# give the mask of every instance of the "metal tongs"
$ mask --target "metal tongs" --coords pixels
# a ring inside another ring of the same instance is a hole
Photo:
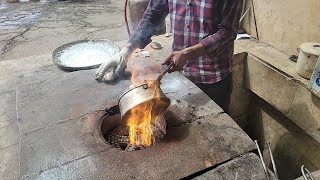
[[[155,82],[156,83],[160,84],[160,82],[163,77],[170,69],[171,68],[173,67],[174,63],[175,62],[171,62],[164,70],[164,71],[161,72],[157,78]]]
[[[253,141],[255,142],[259,155],[260,159],[262,163],[263,167],[267,180],[271,180],[270,177],[270,175],[263,159],[263,157],[261,151],[259,147],[258,142],[257,140]],[[272,165],[275,176],[275,179],[279,180],[278,174],[277,171],[274,160],[271,149],[271,143],[269,142],[267,143],[268,147],[268,150],[269,152]]]

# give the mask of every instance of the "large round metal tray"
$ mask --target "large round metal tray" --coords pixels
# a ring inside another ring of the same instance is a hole
[[[109,40],[80,40],[78,41],[72,42],[61,46],[54,51],[52,55],[52,59],[55,64],[60,68],[64,70],[71,71],[89,69],[95,68],[99,67],[102,63],[112,56],[120,51],[120,48],[111,41]]]

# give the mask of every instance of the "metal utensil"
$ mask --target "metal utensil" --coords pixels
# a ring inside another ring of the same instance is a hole
[[[174,63],[172,61],[165,69],[163,72],[162,71],[158,77],[157,76],[156,82],[160,83],[160,82],[163,77],[169,70],[169,69],[173,67]]]
[[[56,66],[63,70],[70,71],[82,70],[96,68],[100,66],[107,59],[111,57],[120,51],[120,48],[113,42],[104,38],[103,40],[81,40],[65,44],[59,47],[53,52],[52,56],[52,60]]]
[[[263,157],[261,151],[259,147],[258,142],[257,140],[253,141],[255,142],[258,152],[260,159],[262,163],[263,167],[267,180],[271,180],[270,179],[269,175],[268,170],[263,159]]]
[[[311,173],[308,169],[304,167],[304,165],[301,166],[301,171],[304,179],[307,180],[314,180],[314,179]],[[307,171],[307,175],[306,173]]]
[[[151,114],[154,118],[155,117],[159,115],[167,109],[170,104],[170,100],[162,91],[160,87],[160,82],[163,77],[173,65],[173,63],[170,64],[170,65],[166,67],[164,71],[160,73],[160,74],[156,79],[155,81],[149,82],[144,83],[136,85],[123,93],[120,97],[118,102],[120,110],[121,118],[122,120],[126,121],[128,117],[129,117],[131,113],[131,109],[135,107],[142,106],[146,103],[151,103],[152,105],[152,110]]]
[[[271,149],[271,143],[269,142],[267,143],[270,157],[273,169],[275,176],[276,179],[279,179],[278,173],[276,167],[273,156]]]

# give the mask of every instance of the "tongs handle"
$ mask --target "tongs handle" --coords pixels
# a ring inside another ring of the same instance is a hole
[[[159,76],[157,77],[156,82],[160,84],[160,82],[163,77],[169,70],[169,69],[173,67],[174,63],[175,62],[171,62],[165,69],[165,70],[161,72]]]

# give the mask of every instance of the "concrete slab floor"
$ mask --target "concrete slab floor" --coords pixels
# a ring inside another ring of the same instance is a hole
[[[164,78],[163,87],[165,93],[172,99],[173,103],[169,109],[177,116],[185,120],[183,124],[190,123],[199,117],[211,126],[205,127],[206,133],[196,129],[202,126],[194,122],[198,127],[190,131],[196,135],[191,140],[179,142],[187,146],[197,143],[204,145],[194,149],[175,149],[172,143],[167,144],[166,153],[155,156],[150,149],[147,161],[139,160],[147,157],[141,151],[134,161],[130,161],[129,156],[103,144],[93,137],[91,129],[87,129],[88,115],[116,104],[120,93],[130,84],[130,80],[125,78],[119,83],[111,84],[97,83],[93,78],[96,70],[81,71],[69,73],[60,71],[52,64],[50,56],[54,49],[63,44],[80,39],[99,39],[103,38],[118,41],[127,39],[126,31],[122,17],[122,11],[123,2],[116,0],[96,0],[94,1],[70,1],[43,4],[38,2],[19,3],[9,4],[4,8],[0,8],[0,46],[1,50],[0,65],[5,68],[0,68],[0,106],[4,107],[0,111],[0,179],[70,178],[75,179],[87,178],[104,179],[108,177],[137,178],[161,178],[160,174],[167,179],[179,178],[194,172],[251,151],[255,148],[251,140],[231,118],[223,113],[221,109],[190,82],[179,74],[175,74],[173,78]],[[198,152],[198,156],[185,159],[191,166],[178,166],[188,153]],[[150,167],[163,167],[162,171],[148,173]],[[163,59],[167,53],[162,52],[155,56]],[[114,174],[120,167],[125,174]],[[130,164],[130,168],[123,166],[122,160]],[[161,161],[151,161],[153,155]],[[121,154],[117,157],[109,156],[116,153]],[[199,153],[207,149],[211,149],[203,154]],[[175,158],[177,151],[180,155]],[[177,91],[177,87],[184,87]],[[172,162],[176,165],[173,169]]]
[[[98,83],[92,78],[96,70],[80,71],[69,73],[58,70],[54,65],[43,66],[35,64],[11,75],[16,77],[15,89],[1,92],[1,104],[4,108],[1,112],[6,118],[2,119],[3,127],[14,132],[12,136],[5,131],[2,137],[10,137],[10,139],[1,139],[4,159],[1,165],[4,172],[1,179],[16,179],[17,175],[27,179],[54,177],[60,178],[69,177],[74,179],[83,177],[102,178],[112,175],[113,171],[124,162],[136,164],[141,161],[137,157],[132,163],[126,155],[121,163],[109,163],[118,161],[107,156],[120,151],[107,147],[92,136],[92,132],[88,126],[88,113],[109,107],[116,104],[120,94],[130,83],[130,79],[123,79],[119,82],[114,84]],[[169,109],[172,115],[183,119],[182,123],[189,123],[201,117],[212,124],[206,130],[202,128],[191,130],[191,140],[178,142],[187,147],[197,143],[202,145],[196,149],[175,148],[172,144],[167,144],[167,148],[162,149],[163,153],[159,157],[151,152],[149,160],[142,162],[141,169],[132,170],[136,165],[128,165],[126,169],[121,169],[128,174],[118,174],[112,178],[123,177],[136,177],[142,179],[146,177],[158,177],[159,173],[167,173],[166,179],[170,179],[171,175],[176,174],[174,177],[178,178],[189,175],[194,172],[227,160],[239,155],[253,150],[254,146],[248,137],[230,117],[222,113],[221,109],[193,84],[178,73],[170,74],[163,78],[163,91],[172,99],[172,105]],[[177,164],[188,153],[194,154],[185,161],[192,161],[193,166],[177,167],[173,172],[172,167],[164,163],[173,162]],[[162,167],[164,171],[160,171],[155,174],[148,174],[142,175],[136,172],[145,169],[149,162],[150,167]],[[38,62],[40,58],[44,58],[43,64],[46,64],[45,56],[34,57],[29,61]],[[157,157],[166,161],[159,160],[154,165],[151,157]],[[9,65],[18,60],[6,61]],[[181,157],[173,158],[178,151]],[[145,157],[144,153],[140,152],[140,157]],[[110,172],[105,175],[98,172]],[[199,153],[205,150],[205,154]],[[7,172],[11,168],[13,172]],[[14,126],[9,128],[10,123]],[[180,123],[172,126],[181,125]]]
[[[113,0],[95,0],[93,1],[68,1],[49,3],[30,2],[24,3],[15,3],[7,4],[5,8],[0,8],[0,45],[1,51],[0,61],[5,60],[50,53],[56,48],[61,45],[73,41],[83,39],[109,39],[115,41],[127,39],[127,35],[123,15],[123,1]]]
[[[256,154],[250,153],[236,158],[221,165],[220,165],[211,171],[205,173],[193,179],[197,180],[218,179],[224,179],[228,180],[235,179],[240,179],[240,180],[244,179],[261,180],[265,180],[266,178],[261,162],[259,158]],[[274,179],[276,178],[271,178]]]
[[[14,166],[12,171],[18,171],[18,176],[28,179],[54,177],[60,178],[67,177],[76,179],[82,177],[101,178],[109,176],[115,179],[119,176],[123,178],[136,177],[141,179],[148,177],[161,177],[159,173],[167,174],[166,179],[172,177],[181,178],[202,169],[250,151],[254,149],[252,142],[236,123],[228,116],[222,113],[220,108],[189,81],[178,73],[172,74],[170,78],[164,77],[163,90],[172,100],[172,105],[169,109],[172,116],[182,117],[184,124],[192,122],[196,119],[202,117],[205,122],[190,130],[192,139],[180,142],[184,148],[198,143],[199,147],[195,149],[173,148],[178,146],[170,143],[165,146],[158,146],[164,153],[157,156],[154,152],[149,150],[149,161],[143,158],[146,154],[140,151],[141,160],[136,157],[134,162],[126,158],[128,154],[123,156],[123,161],[110,160],[110,154],[119,154],[118,158],[124,155],[117,150],[111,148],[100,142],[92,136],[92,131],[87,124],[94,121],[88,119],[87,114],[116,104],[120,93],[130,84],[130,80],[123,79],[120,83],[109,85],[98,83],[92,78],[95,70],[81,71],[69,73],[62,72],[58,73],[44,73],[46,77],[37,77],[43,73],[43,69],[57,68],[52,66],[42,67],[20,72],[18,83],[15,91],[2,92],[1,102],[6,107],[3,112],[8,113],[17,113],[12,119],[18,126],[18,131],[13,135],[18,135],[18,139],[8,140],[1,150],[5,156],[2,164],[4,171],[3,178],[15,179],[17,173],[6,172],[10,166]],[[142,170],[148,167],[160,167],[165,171],[160,171],[155,174],[139,174],[139,169],[133,170],[140,161]],[[175,171],[169,170],[173,167],[162,163],[174,162],[178,164],[188,153],[192,154],[186,161],[191,161],[192,166],[177,166]],[[120,170],[126,174],[121,173],[116,176],[111,173],[124,162],[134,163]],[[155,165],[152,157],[159,159]],[[173,158],[176,153],[181,155],[179,157]],[[5,132],[4,137],[12,137]],[[110,172],[102,175],[98,172]],[[15,162],[18,157],[18,168]],[[210,126],[204,124],[211,121]],[[43,78],[47,80],[36,80]],[[91,164],[88,170],[88,163]],[[17,141],[19,142],[17,151]],[[15,159],[10,161],[5,159]],[[36,82],[32,83],[33,78]],[[15,128],[6,128],[10,130]]]

